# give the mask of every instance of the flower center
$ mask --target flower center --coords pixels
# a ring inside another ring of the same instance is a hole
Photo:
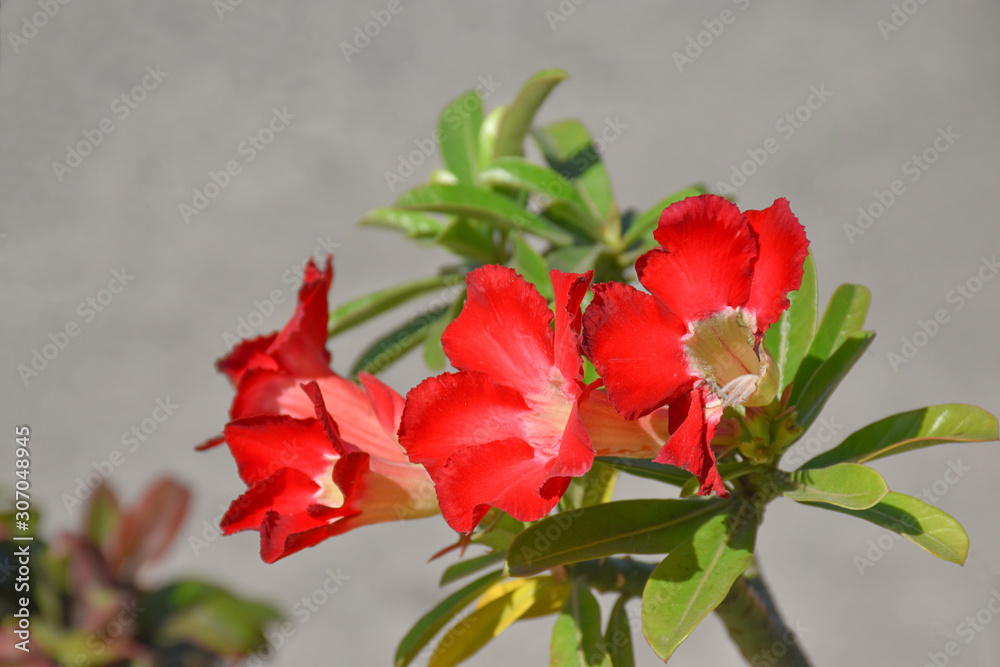
[[[768,373],[771,363],[770,357],[762,343],[755,351],[753,322],[746,322],[747,314],[740,310],[730,308],[691,324],[691,332],[682,339],[692,373],[701,377],[708,383],[712,391],[727,405],[747,404],[753,406],[766,405],[774,399],[777,393],[777,377],[774,372]]]

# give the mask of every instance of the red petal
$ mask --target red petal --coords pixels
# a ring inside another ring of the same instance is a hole
[[[582,274],[564,273],[553,269],[550,274],[554,290],[555,300],[554,350],[555,364],[569,385],[583,378],[582,358],[580,352],[580,334],[582,323],[582,315],[580,307],[593,275],[592,271]],[[563,388],[566,394],[575,393],[580,390],[571,386]]]
[[[525,429],[521,418],[531,413],[523,398],[516,390],[495,383],[485,373],[464,372],[438,375],[425,380],[408,393],[399,434],[399,441],[413,462],[425,465],[433,478],[435,469],[444,465],[457,448],[511,438],[525,438]]]
[[[307,508],[315,502],[315,495],[320,488],[318,484],[302,472],[289,468],[280,468],[270,476],[251,485],[250,489],[233,502],[221,521],[223,532],[228,535],[244,530],[258,530],[269,512],[289,516],[302,515],[302,522],[311,522],[314,527],[319,522],[307,515]]]
[[[447,464],[432,474],[437,486],[438,498],[444,518],[454,530],[464,533],[471,532],[491,507],[497,507],[520,521],[533,521],[544,517],[558,502],[566,484],[561,481],[549,485],[549,467],[535,458],[535,449],[528,443],[518,438],[502,440],[458,449],[452,452]]]
[[[701,481],[698,495],[707,495],[713,491],[722,498],[729,496],[716,467],[715,457],[710,445],[722,413],[721,409],[706,416],[705,404],[708,389],[703,386],[697,387],[670,405],[671,436],[653,462],[668,464],[688,470]]]
[[[238,384],[245,371],[257,368],[263,368],[275,370],[279,367],[271,357],[267,356],[267,351],[277,336],[277,332],[272,334],[242,341],[236,345],[230,353],[216,362],[216,368],[227,376],[234,386]]]
[[[554,477],[575,477],[582,476],[592,468],[595,455],[591,440],[581,416],[578,404],[574,403],[565,428],[560,438],[558,446],[558,452],[548,475]]]
[[[240,476],[249,486],[261,481],[284,468],[295,468],[311,479],[316,479],[332,468],[332,459],[336,453],[321,424],[311,419],[302,420],[284,416],[262,416],[230,422],[225,428],[225,439],[238,466]]]
[[[612,404],[626,418],[635,419],[663,405],[687,389],[694,379],[689,370],[680,339],[686,332],[686,326],[672,314],[661,309],[655,298],[636,289],[619,283],[605,283],[593,286],[595,298],[584,314],[584,329],[583,348],[605,381]]]
[[[803,227],[790,209],[786,199],[782,198],[775,201],[770,208],[760,211],[746,211],[744,214],[752,231],[757,235],[759,253],[754,272],[749,299],[743,308],[755,313],[758,333],[763,333],[770,325],[778,320],[785,309],[789,306],[788,293],[800,288],[803,275],[803,264],[808,253],[809,244]]]
[[[539,385],[547,382],[553,362],[553,332],[549,325],[553,316],[545,300],[533,286],[507,267],[488,265],[475,270],[466,277],[468,296],[462,312],[445,330],[442,341],[445,352],[456,369],[486,373],[499,383],[511,386],[526,395],[534,393]]]
[[[686,322],[694,321],[730,306],[741,306],[750,294],[753,263],[757,253],[756,243],[743,216],[735,205],[716,195],[703,195],[682,200],[665,209],[654,235],[663,248],[650,251],[637,260],[636,269],[640,282],[673,312]]]
[[[320,272],[311,258],[306,266],[302,286],[299,292],[297,307],[291,319],[275,339],[268,353],[276,359],[284,370],[299,377],[320,377],[330,373],[330,355],[326,348],[328,317],[327,295],[333,278],[332,259],[328,255],[324,271]]]
[[[386,433],[392,440],[396,438],[405,402],[403,398],[393,389],[374,376],[363,372],[359,374],[359,379],[365,390],[366,394],[370,400],[376,418]]]

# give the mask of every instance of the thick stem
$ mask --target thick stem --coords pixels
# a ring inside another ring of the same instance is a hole
[[[796,635],[783,621],[764,581],[754,558],[742,576],[737,579],[724,600],[715,610],[723,621],[730,636],[750,665],[766,664],[781,667],[809,667],[810,663],[799,645]]]
[[[752,667],[762,664],[779,667],[809,667],[810,663],[799,646],[794,633],[783,621],[761,575],[755,558],[743,574],[739,577],[724,600],[715,610],[722,619],[731,638]],[[618,558],[608,558],[578,563],[568,567],[573,576],[581,577],[593,588],[601,592],[613,592],[630,597],[641,597],[643,589],[656,564]]]

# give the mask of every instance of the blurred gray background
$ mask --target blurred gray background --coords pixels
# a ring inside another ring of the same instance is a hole
[[[970,402],[997,411],[997,268],[989,263],[1000,250],[996,192],[1000,96],[1000,6],[997,2],[608,2],[604,1],[428,2],[373,0],[358,2],[68,2],[47,18],[38,0],[16,0],[0,9],[0,256],[4,370],[0,382],[5,428],[26,422],[33,428],[33,495],[52,531],[80,520],[62,501],[164,400],[179,407],[111,473],[110,482],[130,501],[155,477],[168,473],[191,485],[197,496],[181,540],[148,580],[185,576],[210,578],[277,605],[295,625],[273,665],[386,665],[405,630],[440,597],[436,577],[450,560],[424,562],[454,536],[440,519],[363,528],[269,566],[259,560],[256,532],[215,540],[197,550],[187,538],[208,535],[224,507],[244,489],[225,449],[198,454],[192,448],[224,425],[232,391],[213,366],[241,319],[263,310],[256,334],[281,328],[292,310],[296,270],[309,255],[336,245],[333,304],[431,271],[448,256],[354,222],[422,181],[440,161],[436,151],[392,192],[385,176],[431,135],[443,104],[485,80],[492,82],[487,108],[510,101],[525,78],[544,67],[565,67],[571,74],[542,108],[541,122],[579,116],[593,132],[618,124],[603,152],[621,205],[642,209],[691,182],[725,182],[772,137],[779,148],[736,188],[741,207],[762,208],[783,195],[806,227],[819,268],[821,301],[841,282],[866,283],[874,293],[869,323],[879,334],[870,352],[826,407],[828,432],[814,429],[801,446],[825,449],[862,425],[893,412],[944,402]],[[870,524],[788,502],[774,502],[758,539],[761,562],[785,616],[817,665],[923,665],[955,638],[959,648],[949,665],[1000,664],[1000,617],[962,641],[958,624],[982,611],[1000,582],[999,449],[994,443],[944,446],[877,463],[894,490],[916,494],[937,488],[938,505],[964,522],[973,544],[964,568],[938,560]],[[552,620],[518,623],[470,663],[480,665],[544,665]],[[710,616],[675,655],[677,665],[743,665],[716,618]],[[344,373],[361,348],[391,322],[379,321],[334,341],[335,367]],[[17,369],[71,322],[80,330],[38,375],[23,378]],[[241,171],[197,214],[186,220],[180,208],[233,159]],[[306,620],[294,612],[296,602],[322,586],[328,567],[350,579]],[[888,361],[940,309],[946,319],[904,365]],[[425,376],[414,357],[383,376],[402,393]],[[258,151],[243,143],[270,123],[277,109],[284,129]],[[671,493],[670,489],[625,478],[618,497]],[[344,49],[380,15],[385,23],[356,53]],[[874,216],[862,234],[848,234],[861,206]],[[133,277],[117,295],[106,290],[116,271]],[[77,162],[66,150],[84,141],[98,144]],[[0,469],[11,471],[12,447],[0,447]],[[637,635],[642,665],[658,663]],[[859,567],[881,537],[880,560]],[[277,290],[284,301],[271,314],[264,303]]]

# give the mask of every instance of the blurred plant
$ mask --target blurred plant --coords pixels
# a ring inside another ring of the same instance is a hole
[[[271,607],[238,598],[224,589],[200,581],[186,580],[151,590],[139,583],[139,575],[168,551],[187,513],[189,494],[186,488],[166,477],[154,483],[133,507],[122,507],[113,492],[104,483],[94,491],[80,532],[63,534],[51,541],[14,542],[8,533],[1,535],[0,554],[8,579],[17,569],[16,550],[30,543],[31,561],[30,588],[18,594],[13,586],[4,586],[0,603],[0,664],[41,666],[172,665],[191,667],[232,664],[264,644],[264,627],[280,617]],[[15,634],[20,596],[29,597],[30,627],[29,653],[14,647],[23,640]],[[12,524],[8,519],[1,530]]]
[[[373,342],[350,370],[369,387],[375,375],[421,344],[427,367],[439,371],[450,361],[458,371],[427,379],[407,394],[396,443],[433,479],[442,513],[461,537],[436,555],[475,547],[487,550],[449,566],[440,585],[479,574],[419,620],[396,649],[395,665],[407,666],[443,633],[428,659],[434,667],[460,664],[519,619],[555,615],[550,659],[552,665],[633,665],[633,647],[626,601],[641,599],[643,634],[657,656],[666,661],[709,612],[716,611],[747,661],[766,654],[781,666],[809,664],[792,631],[784,624],[762,578],[753,553],[766,506],[778,497],[863,519],[898,533],[938,558],[963,564],[969,538],[956,519],[917,498],[893,492],[869,461],[936,444],[996,440],[997,419],[974,405],[946,404],[893,415],[852,433],[842,443],[789,471],[779,467],[784,454],[814,423],[830,396],[871,343],[875,332],[863,330],[871,293],[861,285],[840,285],[820,318],[815,266],[803,228],[784,199],[761,211],[745,211],[695,185],[668,196],[644,211],[620,211],[595,142],[576,119],[534,126],[537,110],[566,73],[549,69],[530,78],[510,105],[485,113],[477,92],[459,95],[441,113],[438,132],[444,167],[388,207],[368,211],[361,223],[396,230],[424,245],[441,245],[460,259],[433,275],[341,304],[329,314],[328,335],[334,337],[423,295],[449,288],[450,296]],[[305,405],[314,406],[326,438],[293,441],[303,458],[337,453],[338,423],[354,424],[362,411],[328,414],[318,399],[312,373],[271,396],[267,414],[292,416]],[[259,529],[264,543],[270,526],[306,514],[312,521],[338,508],[306,503],[275,483],[268,494],[269,519]],[[619,471],[679,487],[679,498],[611,501]],[[602,624],[594,590],[618,597],[606,625]],[[226,429],[226,442],[239,462],[249,446]],[[524,143],[530,135],[544,159],[544,166],[524,158]],[[333,472],[333,481],[346,499],[351,482]],[[634,560],[632,555],[657,555],[657,563]],[[286,332],[302,321],[301,304]],[[240,383],[232,417],[239,417]],[[628,286],[638,278],[647,292]],[[262,366],[282,366],[261,356]]]

